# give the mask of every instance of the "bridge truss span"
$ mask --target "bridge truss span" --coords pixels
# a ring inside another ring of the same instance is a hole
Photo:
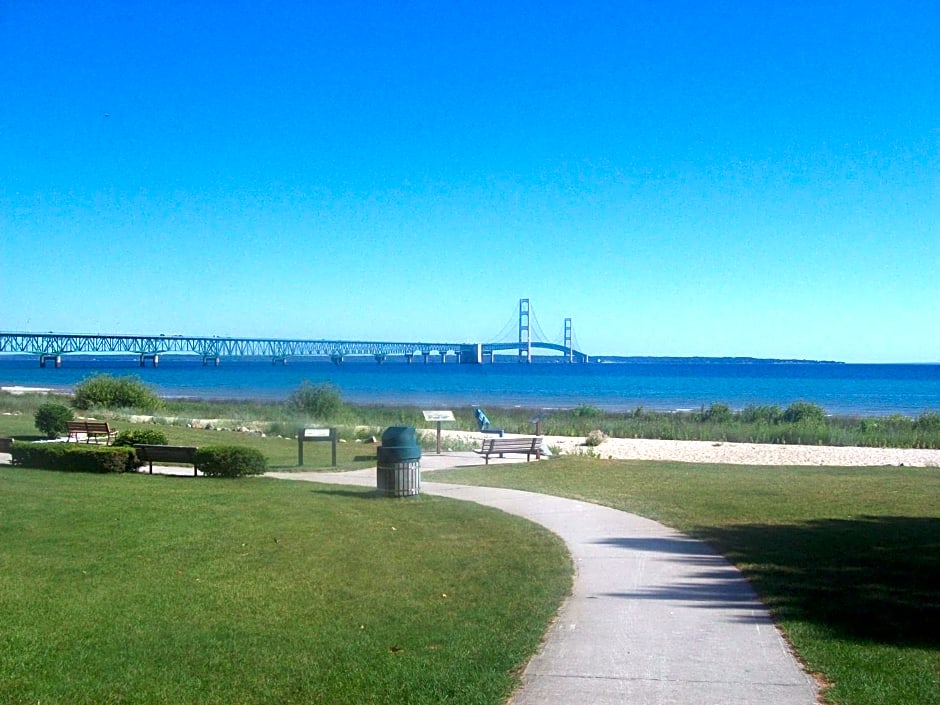
[[[38,356],[42,367],[50,361],[59,366],[63,355],[93,355],[126,354],[139,356],[141,365],[149,361],[157,365],[161,354],[191,355],[201,357],[203,364],[218,363],[223,358],[268,358],[275,362],[286,362],[289,358],[326,357],[338,362],[349,356],[372,356],[380,363],[390,356],[405,357],[409,362],[418,355],[426,361],[435,356],[443,362],[452,356],[465,363],[492,361],[494,353],[518,348],[518,343],[474,343],[396,342],[312,339],[213,337],[196,336],[73,334],[72,333],[0,333],[0,354],[28,354]],[[552,343],[532,342],[531,347],[559,351],[579,361],[587,361],[587,355]]]

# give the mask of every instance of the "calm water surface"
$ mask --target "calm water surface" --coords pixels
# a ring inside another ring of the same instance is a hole
[[[810,401],[837,415],[917,415],[925,411],[940,411],[940,365],[879,365],[724,363],[647,363],[591,364],[540,363],[525,365],[509,362],[479,365],[417,361],[410,365],[398,362],[348,361],[338,366],[328,362],[291,361],[286,365],[273,365],[268,361],[224,360],[219,367],[204,367],[192,358],[163,356],[158,367],[139,367],[136,358],[65,357],[61,368],[40,368],[35,357],[0,358],[0,386],[46,387],[65,391],[92,374],[135,375],[164,396],[221,399],[283,400],[304,381],[337,385],[345,400],[359,403],[412,404],[427,408],[457,408],[470,405],[563,408],[587,404],[610,410],[630,410],[640,407],[653,410],[694,409],[720,401],[738,410],[747,405],[775,404],[784,407],[794,401]]]

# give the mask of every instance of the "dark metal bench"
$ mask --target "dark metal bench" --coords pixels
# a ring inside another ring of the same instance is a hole
[[[149,463],[149,473],[152,474],[154,462],[193,464],[195,477],[198,469],[195,461],[196,447],[183,446],[161,445],[134,444],[139,460]]]
[[[98,437],[104,437],[107,445],[117,436],[117,431],[111,428],[107,422],[86,420],[72,420],[66,422],[68,435],[67,442],[73,439],[78,442],[80,434],[85,434],[85,442],[90,443],[93,438],[97,444]]]
[[[501,456],[505,453],[512,453],[525,454],[527,463],[533,454],[538,461],[541,457],[541,451],[542,437],[496,437],[483,439],[482,447],[475,452],[484,455],[487,465],[491,454],[497,454]]]

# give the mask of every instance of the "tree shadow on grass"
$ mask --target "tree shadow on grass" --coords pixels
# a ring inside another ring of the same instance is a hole
[[[934,648],[940,646],[940,518],[872,517],[849,519],[827,519],[787,525],[743,525],[703,529],[696,533],[740,567],[778,619],[812,622],[848,638],[870,640],[893,645]]]

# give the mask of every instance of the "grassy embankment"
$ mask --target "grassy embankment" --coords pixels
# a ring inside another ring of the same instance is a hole
[[[806,468],[725,466],[556,458],[545,462],[431,473],[434,480],[516,488],[586,500],[645,515],[707,541],[745,572],[811,672],[819,673],[832,684],[825,694],[830,701],[844,705],[909,705],[913,703],[940,703],[940,468]]]

